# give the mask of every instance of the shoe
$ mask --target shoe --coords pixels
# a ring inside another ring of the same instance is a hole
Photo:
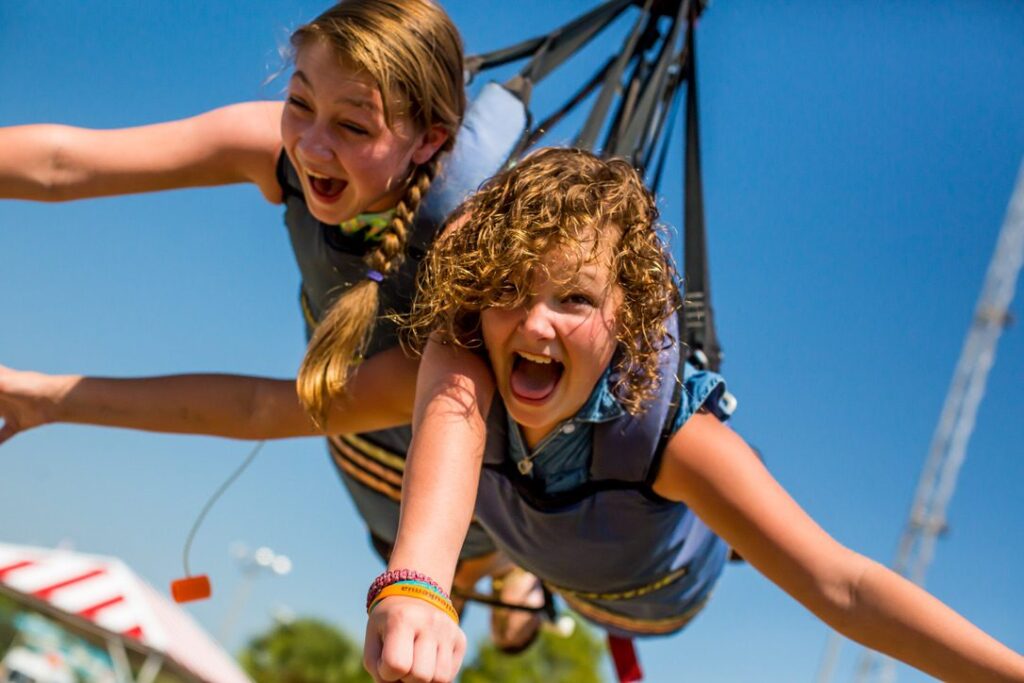
[[[537,639],[541,629],[542,618],[539,612],[496,607],[491,611],[491,637],[496,648],[503,654],[512,655],[521,653],[530,647]],[[543,587],[539,579],[525,570],[515,567],[500,576],[492,577],[492,596],[507,604],[531,607],[542,607],[545,602]]]

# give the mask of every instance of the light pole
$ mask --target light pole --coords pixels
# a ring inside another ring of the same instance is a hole
[[[237,585],[231,605],[226,614],[221,626],[218,639],[225,647],[251,593],[253,581],[259,575],[268,573],[279,576],[287,575],[292,569],[292,562],[286,555],[277,553],[267,546],[263,546],[251,551],[242,542],[234,542],[229,551],[235,559],[242,577]]]

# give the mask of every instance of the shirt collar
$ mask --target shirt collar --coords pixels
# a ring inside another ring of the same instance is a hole
[[[626,412],[614,396],[611,390],[612,376],[612,368],[610,364],[596,384],[589,398],[582,407],[572,419],[578,422],[600,423],[615,419],[621,416]]]

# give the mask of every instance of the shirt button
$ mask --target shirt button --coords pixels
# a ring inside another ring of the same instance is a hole
[[[562,427],[562,432],[565,434],[570,434],[574,432],[576,428],[575,424],[569,423]]]

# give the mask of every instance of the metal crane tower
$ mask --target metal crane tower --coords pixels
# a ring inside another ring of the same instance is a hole
[[[999,336],[1010,319],[1009,310],[1024,257],[1024,164],[1022,164],[967,336],[964,343],[917,488],[913,504],[892,569],[915,583],[923,585],[928,567],[933,559],[937,539],[947,528],[946,513],[975,423],[976,415],[994,359]],[[859,657],[854,676],[855,683],[892,683],[896,676],[895,661],[881,654],[865,649]],[[831,681],[841,638],[833,632],[827,645],[818,677],[818,683]]]

